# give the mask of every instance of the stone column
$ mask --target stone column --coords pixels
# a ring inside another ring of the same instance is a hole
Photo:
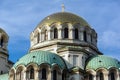
[[[96,80],[96,75],[93,75],[93,80]]]
[[[52,77],[52,72],[49,68],[47,80],[53,80]]]
[[[108,80],[108,72],[106,73],[104,73],[104,80]]]
[[[22,72],[23,76],[22,79],[25,80],[26,80],[26,71],[24,71]]]
[[[35,80],[39,80],[38,74],[38,70],[35,70],[34,73],[34,78]]]
[[[68,38],[70,39],[74,39],[75,35],[74,37],[74,29],[72,25],[73,24],[68,24],[69,29],[68,30],[69,34],[68,32],[69,35]]]
[[[116,80],[120,80],[120,75],[119,71],[117,71],[116,78]]]
[[[48,40],[51,40],[51,31],[52,30],[48,29]]]
[[[59,29],[58,30],[58,39],[62,39],[63,38],[62,33],[62,28],[61,28]]]
[[[79,35],[79,40],[82,41],[84,40],[84,35],[83,37],[84,33],[83,34],[84,29],[82,28],[80,28]]]
[[[70,29],[68,35],[69,33],[69,39],[74,39],[75,35],[74,37],[74,29]]]

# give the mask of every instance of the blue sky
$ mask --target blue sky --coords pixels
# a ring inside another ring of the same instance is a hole
[[[99,50],[105,54],[105,55],[110,56],[116,58],[120,60],[120,30],[119,32],[120,28],[120,0],[28,0],[30,1],[26,0],[0,0],[0,27],[4,29],[9,35],[9,42],[8,46],[9,54],[10,54],[9,59],[15,62],[21,57],[26,54],[29,50],[30,45],[29,36],[30,34],[42,19],[47,16],[53,13],[60,12],[61,10],[61,4],[64,3],[66,8],[65,11],[73,13],[78,15],[82,17],[95,29],[98,34],[98,46]]]

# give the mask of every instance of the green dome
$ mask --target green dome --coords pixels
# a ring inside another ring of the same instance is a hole
[[[74,14],[66,12],[58,12],[60,13],[55,13],[51,15],[48,16],[39,23],[38,27],[43,25],[46,24],[50,25],[54,23],[62,23],[60,24],[68,22],[69,23],[75,24],[76,23],[80,23],[81,26],[89,26],[89,24],[82,18]]]
[[[120,69],[120,63],[117,59],[113,59],[113,58],[102,55],[100,55],[90,58],[86,66],[86,69],[90,69],[97,70],[99,68],[104,68],[109,69],[113,67],[119,69]]]
[[[18,65],[22,65],[21,64],[26,66],[27,65],[30,63],[37,63],[35,64],[39,65],[43,63],[49,64],[50,66],[54,66],[52,65],[56,64],[61,68],[63,69],[66,68],[66,64],[65,63],[61,57],[54,53],[49,52],[45,51],[33,51],[35,52],[31,52],[27,54],[18,60],[13,67],[15,67],[15,69]]]

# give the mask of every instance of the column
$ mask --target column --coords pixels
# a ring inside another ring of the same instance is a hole
[[[69,33],[69,39],[74,39],[75,35],[74,37],[74,29],[70,29],[68,35]]]
[[[96,75],[93,75],[93,80],[96,80]]]
[[[23,78],[21,79],[26,80],[26,71],[21,72],[23,73]]]
[[[48,33],[48,40],[51,40],[51,30],[49,28]]]
[[[83,31],[79,31],[79,40],[82,41],[84,40],[83,36],[84,37],[83,35]]]
[[[119,71],[117,71],[116,78],[116,80],[120,80],[120,76]]]
[[[74,39],[75,35],[74,37],[74,29],[72,25],[73,24],[68,24],[68,28],[69,26],[68,31],[69,32],[68,35],[69,35],[68,38],[70,39]]]
[[[106,73],[104,73],[104,80],[108,80],[108,72]]]
[[[59,29],[58,30],[58,39],[62,39],[63,38],[62,33],[62,28],[61,28]]]
[[[53,80],[52,77],[52,72],[49,68],[48,75],[48,76],[47,80]]]
[[[39,80],[38,73],[38,71],[37,68],[34,72],[34,78],[35,80]]]

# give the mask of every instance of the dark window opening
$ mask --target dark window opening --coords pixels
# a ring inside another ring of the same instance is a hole
[[[89,74],[89,80],[93,80],[93,75],[91,74]]]
[[[4,42],[3,36],[0,41],[0,46],[3,47],[3,40]]]
[[[78,29],[75,29],[75,39],[78,39],[79,37]]]
[[[54,39],[58,38],[58,32],[57,28],[54,28]]]
[[[84,36],[84,41],[87,42],[87,34],[85,30],[83,34]]]
[[[91,34],[91,42],[93,42],[93,39]]]
[[[64,38],[68,38],[68,28],[65,28],[64,31]]]
[[[111,75],[110,76],[111,80],[115,80],[115,76],[113,72],[109,74]]]
[[[37,43],[39,43],[40,39],[40,34],[38,32],[37,37]]]
[[[34,69],[32,67],[30,70],[30,79],[34,79]]]
[[[42,70],[42,79],[46,79],[46,69],[44,67]]]
[[[1,74],[3,74],[3,71],[1,71]]]
[[[53,70],[53,80],[57,80],[57,71],[55,70]]]
[[[100,80],[104,80],[104,76],[103,73],[100,73]]]
[[[44,40],[47,40],[48,35],[47,34],[47,30],[45,30],[44,35]]]

